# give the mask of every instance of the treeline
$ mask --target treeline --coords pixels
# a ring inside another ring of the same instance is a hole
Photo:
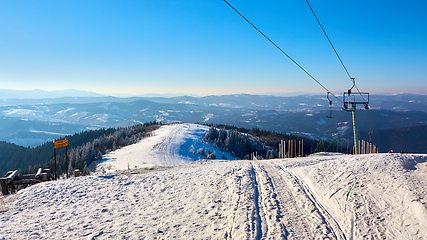
[[[380,152],[388,152],[390,149],[396,152],[423,153],[427,153],[427,124],[422,125],[399,128],[390,129],[386,129],[376,130],[372,132],[368,131],[360,131],[360,138],[368,142],[370,141],[377,146]]]
[[[33,165],[43,159],[43,162],[47,160],[46,156],[53,157],[53,144],[51,144],[51,148],[48,149],[47,147],[38,147],[36,151],[34,149],[16,145],[17,144],[9,143],[4,141],[0,141],[0,177],[3,177],[6,172],[10,170],[21,169],[27,169],[29,165]]]
[[[317,152],[325,151],[334,152],[342,152],[343,150],[335,142],[320,141],[309,138],[268,131],[257,128],[247,129],[230,125],[216,124],[209,124],[210,128],[209,132],[205,135],[205,140],[210,142],[226,151],[230,152],[243,159],[249,158],[251,153],[257,153],[259,158],[267,159],[276,158],[278,157],[279,145],[282,140],[286,141],[291,140],[304,141],[303,150],[305,155]]]
[[[136,140],[136,138],[143,136],[157,127],[160,123],[153,121],[127,128],[111,128],[86,131],[72,135],[66,136],[69,143],[68,149],[69,153],[73,152],[73,169],[78,168],[83,171],[86,162],[87,168],[92,163],[94,151],[98,158],[98,151],[103,154],[114,147],[119,148]],[[54,165],[53,142],[49,141],[42,145],[34,148],[19,146],[15,144],[0,141],[0,176],[4,176],[7,171],[19,169],[21,173],[34,173],[38,167],[49,168],[54,172]],[[57,160],[59,161],[57,168],[61,174],[65,172],[65,150],[61,149],[57,149]],[[94,149],[91,147],[96,139],[100,139],[104,139],[95,141]],[[81,159],[83,155],[84,160]],[[134,137],[131,135],[137,135]],[[98,142],[104,142],[101,144]]]
[[[98,137],[85,142],[79,146],[72,148],[68,151],[68,169],[69,175],[73,174],[74,169],[79,169],[82,175],[88,175],[92,171],[96,171],[96,161],[102,159],[102,155],[120,148],[126,146],[133,144],[146,137],[153,131],[159,128],[161,123],[155,121],[117,129],[108,134],[104,134]],[[61,155],[57,155],[57,175],[59,176],[66,173],[66,163],[65,152]],[[49,161],[33,167],[30,171],[33,172],[40,167],[52,169],[52,174],[54,167],[54,158]]]
[[[222,151],[226,151],[231,153],[237,157],[243,159],[250,159],[252,154],[256,154],[258,158],[263,159],[269,159],[276,158],[278,154],[274,149],[269,146],[266,146],[265,141],[253,136],[233,130],[218,129],[214,127],[210,127],[203,140],[205,141],[212,142],[214,147],[219,147]]]

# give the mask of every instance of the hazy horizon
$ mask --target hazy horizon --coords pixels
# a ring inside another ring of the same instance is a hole
[[[195,97],[218,96],[225,95],[238,95],[240,94],[257,95],[273,96],[288,97],[306,95],[324,95],[324,92],[285,92],[253,93],[244,93],[240,92],[228,94],[208,94],[204,95],[200,94],[180,93],[148,93],[136,95],[131,94],[109,93],[105,94],[92,91],[75,89],[48,90],[40,89],[23,90],[15,89],[0,89],[0,95],[1,93],[0,99],[21,99],[40,98],[38,99],[46,98],[69,97],[115,97],[120,98],[143,97],[167,97],[165,98],[174,97],[188,96]],[[402,94],[413,94],[415,93],[402,92],[398,93],[370,93],[373,94],[390,96]],[[335,95],[341,96],[343,92],[334,92]],[[39,94],[47,94],[51,94],[47,97],[44,95],[36,95]],[[415,94],[416,95],[427,95],[427,94]]]

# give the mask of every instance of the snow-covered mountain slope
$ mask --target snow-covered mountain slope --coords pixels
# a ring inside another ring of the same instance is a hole
[[[52,140],[83,131],[102,128],[110,128],[125,127],[154,120],[169,123],[177,121],[233,125],[249,129],[256,128],[263,130],[307,136],[319,139],[332,139],[339,134],[340,142],[351,141],[352,131],[351,113],[342,110],[342,105],[337,102],[333,104],[331,113],[326,95],[285,97],[239,94],[235,95],[197,97],[186,96],[167,98],[160,97],[146,98],[119,98],[109,97],[87,98],[24,99],[0,101],[0,141],[5,141],[19,145],[35,147]],[[427,121],[427,95],[411,95],[403,94],[394,96],[370,95],[370,111],[358,111],[359,130],[361,139],[368,141],[370,135],[366,137],[361,135],[371,133],[375,144],[388,141],[377,134],[379,130],[426,125]],[[391,149],[397,150],[393,140],[379,151],[387,152]],[[415,149],[414,152],[425,153],[424,149]],[[401,150],[408,151],[408,146],[401,146]]]
[[[156,166],[167,166],[187,164],[191,162],[206,158],[202,154],[209,151],[215,153],[216,159],[223,159],[234,160],[238,159],[227,152],[223,152],[218,148],[213,147],[212,143],[202,142],[203,138],[208,131],[210,127],[194,124],[172,124],[168,125],[164,125],[159,129],[153,132],[152,136],[146,138],[137,143],[109,153],[103,156],[103,160],[97,165],[97,173],[113,172],[138,168],[144,168]]]
[[[399,154],[343,155],[330,155],[326,154],[302,158],[250,161],[231,161],[227,160],[197,161],[189,164],[164,167],[151,167],[152,171],[144,174],[89,176],[42,183],[27,188],[11,196],[1,198],[0,236],[5,239],[162,239],[381,239],[427,239],[427,155]],[[117,161],[121,160],[117,153]]]

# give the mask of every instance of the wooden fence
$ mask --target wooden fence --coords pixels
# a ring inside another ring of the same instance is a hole
[[[295,140],[282,140],[279,144],[279,158],[292,158],[304,156],[304,152],[303,145],[304,147],[304,142],[305,141],[301,140],[298,141],[294,139]],[[378,148],[374,144],[367,142],[363,140],[359,140],[359,145],[360,149],[358,154],[369,154],[378,153]],[[355,146],[353,146],[352,152],[353,154],[357,154],[357,152]],[[347,148],[347,153],[349,153],[348,150],[348,145]],[[319,146],[322,141],[317,145]],[[317,147],[315,151],[316,153],[317,151]],[[338,147],[337,150],[338,152]],[[328,150],[327,148],[326,151]]]
[[[304,148],[303,150],[304,141],[302,140],[296,141],[298,140],[292,140],[284,141],[286,140],[281,140],[281,142],[279,145],[279,158],[293,158],[297,157],[304,156]]]
[[[378,148],[372,143],[367,142],[363,140],[359,140],[359,153],[361,154],[365,154],[378,153]],[[356,150],[354,146],[353,149],[353,154],[356,154]]]

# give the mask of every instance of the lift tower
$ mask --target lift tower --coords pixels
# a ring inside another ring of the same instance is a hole
[[[344,92],[343,97],[344,110],[353,112],[352,113],[353,126],[354,138],[355,154],[360,154],[359,134],[358,133],[357,118],[356,111],[358,103],[359,104],[363,104],[365,110],[369,110],[369,93],[364,93],[358,92],[354,94],[353,95],[350,88],[347,92]],[[351,107],[351,109],[348,108]]]

